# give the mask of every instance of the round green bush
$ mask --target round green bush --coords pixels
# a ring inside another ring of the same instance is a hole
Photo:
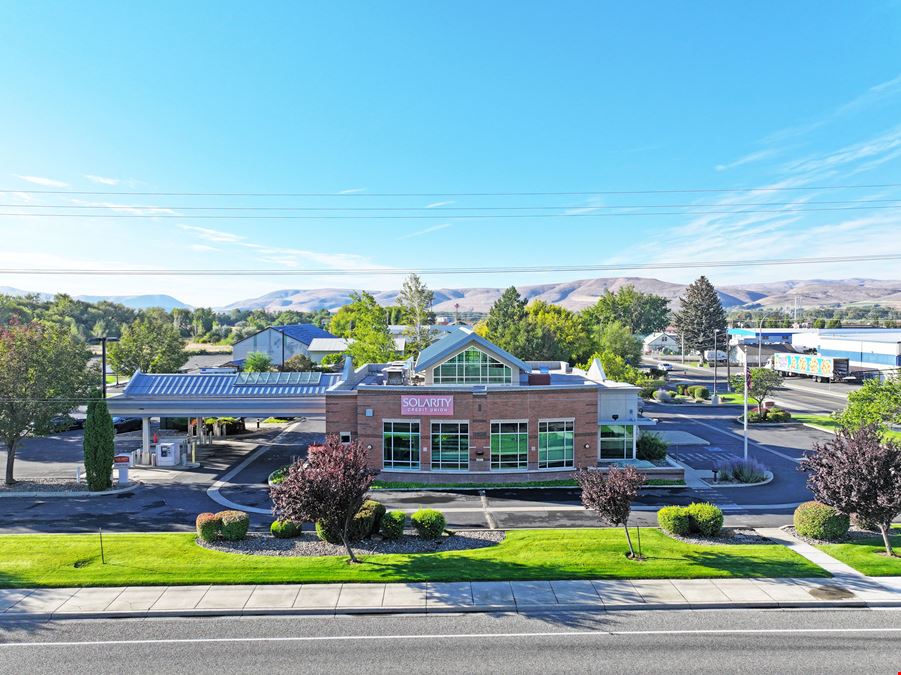
[[[222,525],[222,519],[219,514],[215,514],[207,512],[198,515],[195,523],[197,535],[201,540],[208,542],[216,541],[220,536]]]
[[[636,455],[637,459],[648,461],[661,461],[667,457],[668,443],[661,438],[658,434],[646,432],[641,432],[636,442]]]
[[[301,526],[293,521],[285,520],[275,520],[270,527],[270,532],[275,538],[284,539],[298,537],[301,533]]]
[[[222,538],[228,541],[237,541],[245,539],[249,528],[249,518],[248,514],[241,511],[233,510],[228,510],[217,513],[221,520],[221,534]]]
[[[697,399],[706,400],[710,399],[710,393],[707,387],[700,385],[691,386],[692,396]]]
[[[691,530],[704,536],[713,537],[719,534],[723,525],[723,514],[720,508],[712,504],[706,503],[693,503],[684,509],[689,517]]]
[[[849,516],[838,512],[834,507],[815,501],[808,501],[798,506],[794,513],[793,521],[796,532],[801,536],[822,541],[834,541],[842,539],[847,533],[850,526]]]
[[[426,539],[434,539],[440,537],[444,531],[446,526],[446,520],[444,515],[439,511],[432,509],[420,509],[412,515],[411,521],[419,536]]]
[[[399,538],[403,534],[403,530],[406,518],[405,513],[398,511],[391,511],[385,513],[381,520],[380,529],[381,533],[385,538],[390,540]]]
[[[352,520],[348,532],[349,541],[354,542],[366,538],[378,531],[379,523],[386,510],[382,504],[374,500],[366,500]],[[315,524],[317,536],[321,539],[333,544],[342,544],[340,532],[333,532],[321,521]]]
[[[690,518],[684,507],[676,506],[667,506],[660,509],[657,515],[659,527],[663,530],[672,534],[684,536],[690,534]]]

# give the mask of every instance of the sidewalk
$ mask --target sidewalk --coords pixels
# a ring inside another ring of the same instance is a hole
[[[0,589],[0,621],[49,619],[193,616],[316,615],[395,613],[610,611],[622,610],[852,607],[901,607],[901,577],[875,579],[846,577],[841,579],[741,579],[548,581],[373,584],[239,585],[210,586],[73,588],[61,589]]]

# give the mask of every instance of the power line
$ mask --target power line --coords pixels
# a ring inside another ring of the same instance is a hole
[[[728,210],[629,212],[614,213],[510,214],[492,214],[418,215],[264,215],[169,214],[101,213],[96,214],[76,213],[0,213],[4,217],[55,218],[147,218],[211,220],[308,220],[333,219],[342,220],[365,219],[414,220],[441,219],[445,218],[464,219],[502,218],[513,219],[627,217],[642,217],[668,215],[735,215],[772,213],[777,214],[840,211],[853,211],[877,209],[899,209],[901,205],[880,205],[844,207],[765,209]]]
[[[404,275],[414,273],[421,275],[446,274],[477,274],[603,271],[646,269],[667,269],[712,268],[833,263],[896,260],[901,259],[900,253],[802,258],[763,259],[673,262],[605,264],[601,265],[577,265],[477,267],[420,268],[359,268],[337,269],[288,269],[284,270],[262,269],[116,269],[0,268],[0,274],[23,275],[136,276],[338,276],[361,275]]]
[[[337,192],[174,192],[152,191],[88,191],[66,190],[26,190],[15,188],[2,188],[0,192],[31,194],[81,195],[110,196],[180,196],[191,197],[200,196],[223,197],[409,197],[482,197],[535,196],[583,196],[647,194],[700,193],[809,191],[822,190],[855,189],[876,189],[901,187],[901,183],[882,184],[810,186],[786,187],[757,187],[661,189],[626,190],[572,191],[520,191],[498,192]]]
[[[449,211],[485,211],[589,209],[596,210],[646,208],[706,208],[756,206],[754,207],[787,206],[805,207],[821,205],[895,203],[901,202],[901,199],[859,199],[857,200],[820,200],[813,202],[733,202],[726,205],[682,204],[639,204],[587,206],[583,205],[484,206],[458,207],[448,206],[434,207],[329,207],[273,206],[187,206],[165,205],[103,204],[86,205],[38,204],[0,204],[0,208],[16,208],[39,209],[57,208],[91,210],[111,210],[116,211],[128,209],[151,211],[158,210],[202,210],[225,211],[282,211],[371,212],[394,211],[427,211],[433,213],[439,213]],[[154,216],[154,213],[138,215]]]

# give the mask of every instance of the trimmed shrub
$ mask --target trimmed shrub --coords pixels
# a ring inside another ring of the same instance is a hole
[[[642,379],[637,384],[641,389],[640,395],[642,398],[649,399],[653,397],[655,392],[665,386],[665,381],[657,379]]]
[[[687,383],[680,383],[676,385],[676,390],[679,395],[687,395],[687,391],[691,385]]]
[[[446,522],[445,516],[439,510],[429,509],[421,509],[412,514],[411,521],[419,536],[425,539],[434,539],[440,537],[445,530]]]
[[[868,531],[879,532],[880,529],[877,523],[864,519],[858,514],[851,514],[851,522],[859,529]]]
[[[385,539],[396,539],[402,536],[406,517],[404,513],[399,511],[391,511],[385,513],[381,520],[380,530]]]
[[[227,510],[215,514],[221,518],[221,537],[226,540],[231,541],[245,540],[249,526],[249,517],[247,513],[235,510]]]
[[[808,501],[798,506],[794,512],[793,521],[796,532],[801,536],[813,539],[827,541],[834,541],[842,539],[847,533],[850,526],[849,516],[839,513],[834,507],[815,501]]]
[[[654,399],[660,402],[668,403],[672,401],[672,396],[670,392],[664,389],[657,389],[653,394]]]
[[[378,531],[379,523],[386,510],[382,504],[374,500],[366,500],[352,519],[348,532],[349,541],[354,542],[365,538]],[[340,532],[331,532],[321,522],[317,522],[315,526],[317,537],[332,544],[342,544]]]
[[[646,432],[641,432],[636,442],[636,455],[637,459],[649,461],[659,461],[666,458],[668,447],[668,443],[661,438],[658,434]]]
[[[214,514],[209,512],[205,512],[198,515],[195,523],[197,535],[201,540],[208,542],[216,541],[220,535],[222,527],[222,519],[219,514]]]
[[[684,507],[676,506],[667,506],[660,509],[657,515],[659,527],[663,530],[672,534],[685,536],[689,534],[691,530],[690,525],[690,519]]]
[[[699,533],[704,536],[713,537],[719,534],[723,525],[723,514],[720,508],[712,504],[706,503],[691,503],[685,510],[689,518],[691,531]]]
[[[702,385],[694,385],[688,388],[689,394],[696,399],[703,400],[708,400],[710,397],[710,393],[707,387]]]
[[[774,422],[787,422],[791,420],[791,414],[787,411],[774,407],[769,410],[767,417],[767,421]]]
[[[285,520],[275,520],[270,527],[270,532],[275,538],[282,539],[293,538],[298,537],[301,533],[301,528],[300,524],[293,521]]]

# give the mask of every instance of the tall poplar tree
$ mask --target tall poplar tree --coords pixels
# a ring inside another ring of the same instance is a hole
[[[705,350],[714,349],[714,332],[718,330],[720,334],[718,341],[719,345],[725,345],[727,338],[726,330],[727,326],[725,311],[713,286],[705,276],[701,276],[686,288],[685,292],[680,299],[681,307],[674,321],[687,348],[700,351],[702,362],[706,362]]]
[[[398,304],[403,310],[407,324],[404,334],[407,338],[407,350],[410,355],[416,357],[421,350],[426,348],[434,339],[429,325],[434,316],[431,310],[434,299],[434,292],[430,290],[418,275],[413,273],[406,278],[397,298]]]
[[[109,489],[111,485],[111,473],[115,452],[115,429],[105,401],[101,399],[92,399],[88,405],[83,441],[84,463],[87,483],[90,491],[100,491]]]

